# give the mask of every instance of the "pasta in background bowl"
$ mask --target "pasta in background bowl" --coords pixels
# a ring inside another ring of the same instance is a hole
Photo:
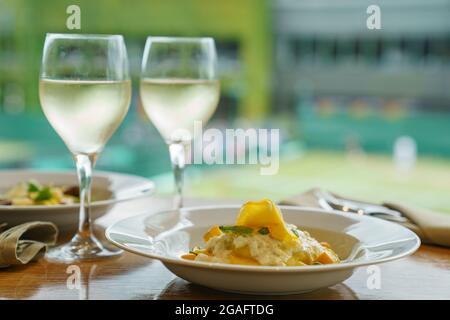
[[[52,184],[44,185],[35,180],[30,180],[26,182],[20,182],[8,190],[4,194],[0,194],[0,205],[14,206],[50,205],[71,204],[79,203],[79,190],[77,186],[57,186]]]
[[[76,196],[70,196],[70,201],[64,202],[60,200],[68,200],[69,197],[64,198],[61,194],[67,186],[77,188],[78,184],[76,174],[72,172],[58,171],[14,170],[0,170],[0,192],[1,198],[10,191],[17,198],[19,203],[0,203],[0,222],[5,222],[9,227],[31,221],[49,221],[55,223],[61,231],[70,231],[75,230],[78,223],[79,205]],[[91,207],[91,216],[94,220],[104,215],[116,204],[120,202],[151,195],[154,190],[154,183],[146,178],[131,175],[100,171],[95,173],[93,180],[93,190],[92,194],[93,200]],[[41,194],[43,200],[34,201],[31,197],[36,197]],[[33,180],[36,184],[30,189],[30,184]],[[30,199],[25,198],[23,194],[30,195]],[[76,195],[76,190],[72,190],[73,195]]]

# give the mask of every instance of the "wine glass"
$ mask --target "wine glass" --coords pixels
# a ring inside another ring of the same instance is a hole
[[[51,125],[67,146],[75,160],[80,190],[80,207],[78,231],[69,243],[50,250],[47,254],[47,259],[62,262],[68,262],[86,259],[92,259],[117,255],[121,252],[106,249],[93,234],[90,215],[92,171],[96,161],[105,144],[123,120],[128,110],[131,97],[131,86],[126,49],[122,35],[47,34],[44,45],[39,86],[40,101],[44,113]]]
[[[186,163],[186,149],[194,138],[194,122],[201,121],[204,126],[216,109],[220,94],[220,85],[216,73],[216,52],[214,40],[210,38],[156,37],[148,37],[146,43],[143,56],[140,86],[140,96],[145,112],[164,139],[169,148],[170,157],[174,173],[176,194],[174,200],[174,209],[182,208],[183,169]]]

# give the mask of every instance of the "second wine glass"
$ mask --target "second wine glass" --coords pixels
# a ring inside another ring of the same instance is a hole
[[[169,148],[170,157],[174,173],[176,193],[174,203],[176,209],[182,207],[183,201],[183,171],[186,164],[186,148],[194,138],[194,125],[196,121],[201,121],[202,126],[206,124],[216,109],[220,94],[220,85],[216,73],[216,52],[214,40],[210,38],[153,37],[148,37],[146,43],[143,56],[140,89],[141,102],[147,115],[163,137]]]

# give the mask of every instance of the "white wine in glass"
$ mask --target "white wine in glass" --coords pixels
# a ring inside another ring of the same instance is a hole
[[[80,260],[101,258],[119,255],[121,251],[112,251],[103,246],[93,233],[90,216],[92,173],[95,161],[107,142],[124,118],[128,110],[131,98],[131,86],[126,49],[122,36],[114,35],[47,34],[44,46],[39,87],[40,101],[45,115],[52,126],[65,143],[75,159],[80,190],[80,213],[78,231],[69,243],[49,250],[46,256],[48,260],[67,263]]]
[[[177,142],[176,134],[177,130],[185,130],[193,137],[194,134],[193,127],[195,121],[207,122],[214,112],[218,103],[220,92],[219,80],[172,79],[168,80],[150,79],[141,79],[140,88],[142,102],[146,113],[167,143]]]
[[[131,85],[129,80],[119,81],[90,81],[68,80],[40,80],[40,98],[43,110],[48,120],[72,153],[93,154],[99,153],[108,140],[118,127],[126,115],[131,97]]]
[[[152,37],[148,37],[144,51],[140,87],[140,95],[144,110],[151,121],[158,130],[168,146],[175,179],[176,194],[174,201],[174,209],[182,208],[183,172],[186,163],[185,158],[186,147],[194,137],[194,125],[195,121],[201,121],[203,126],[211,118],[218,104],[220,93],[220,85],[216,73],[216,52],[214,40],[210,38]]]

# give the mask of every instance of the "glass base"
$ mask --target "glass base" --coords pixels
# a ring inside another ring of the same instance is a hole
[[[119,249],[117,250],[111,250],[102,245],[101,242],[92,235],[86,238],[80,237],[79,235],[75,235],[73,239],[69,243],[50,249],[47,253],[45,257],[50,262],[69,263],[84,260],[93,260],[119,256],[123,251]]]

